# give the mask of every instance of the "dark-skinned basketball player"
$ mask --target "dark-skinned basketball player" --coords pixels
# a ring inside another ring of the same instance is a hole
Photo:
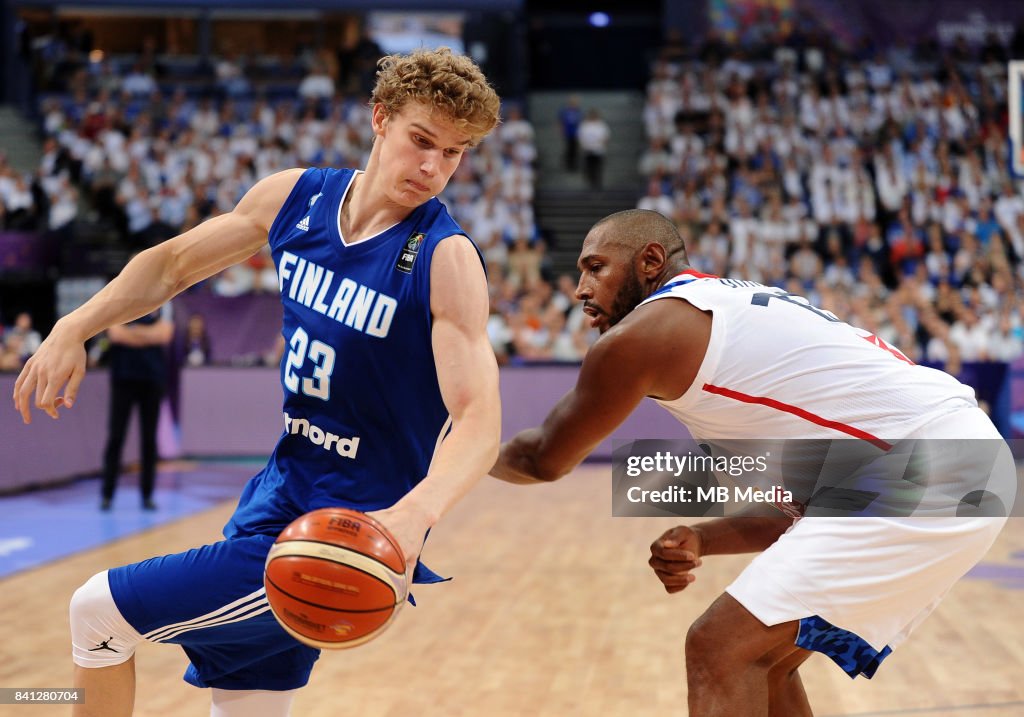
[[[699,441],[746,439],[855,439],[884,452],[887,440],[914,438],[1001,439],[970,390],[946,373],[912,364],[898,349],[787,292],[751,282],[704,275],[690,269],[683,242],[672,223],[655,212],[631,210],[607,216],[592,228],[581,247],[578,296],[601,335],[584,360],[575,388],[556,404],[540,427],[526,430],[504,445],[491,475],[513,483],[536,484],[556,480],[571,471],[648,396],[680,420]],[[802,517],[780,511],[777,517],[715,519],[669,530],[651,545],[650,565],[668,593],[684,591],[707,555],[753,552],[761,553],[690,628],[686,638],[686,671],[690,717],[795,717],[812,714],[796,669],[816,651],[827,655],[851,676],[872,676],[881,662],[933,608],[953,583],[985,554],[1005,520],[999,517],[881,518]]]

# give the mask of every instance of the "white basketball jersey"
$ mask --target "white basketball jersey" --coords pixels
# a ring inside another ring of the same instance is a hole
[[[659,402],[699,439],[860,438],[887,450],[889,442],[903,438],[934,419],[951,412],[977,405],[973,390],[942,371],[917,365],[873,334],[845,323],[829,312],[813,306],[805,298],[754,282],[715,277],[686,270],[642,303],[669,298],[684,299],[698,308],[712,313],[712,329],[706,354],[692,386],[677,400]]]

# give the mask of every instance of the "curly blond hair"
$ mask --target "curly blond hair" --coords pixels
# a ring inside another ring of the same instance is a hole
[[[454,123],[457,129],[470,135],[474,145],[484,138],[500,121],[500,100],[481,70],[470,58],[454,54],[447,46],[433,50],[419,49],[407,55],[387,55],[378,62],[377,82],[371,97],[371,104],[381,103],[388,115],[396,113],[409,101],[420,101],[443,113]]]

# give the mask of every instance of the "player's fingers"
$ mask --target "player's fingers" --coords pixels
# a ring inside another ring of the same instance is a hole
[[[696,568],[700,566],[700,561],[667,561],[653,556],[648,562],[651,567],[656,571],[663,571],[667,573],[679,574]]]
[[[35,382],[34,371],[34,367],[27,365],[15,383],[14,395],[15,409],[20,412],[24,423],[28,424],[31,423],[30,401]]]
[[[407,561],[406,568],[406,582],[407,590],[412,587],[415,570],[416,560],[411,563]]]
[[[44,377],[37,386],[36,391],[36,407],[55,419],[59,417],[55,406],[56,392],[60,385],[57,381]]]
[[[653,556],[661,559],[673,561],[688,561],[692,562],[698,560],[698,556],[690,549],[678,548],[669,548],[662,546],[657,546],[651,550]]]
[[[672,574],[656,571],[655,571],[658,578],[666,587],[684,587],[695,581],[695,576],[688,573],[681,575]]]
[[[685,526],[678,526],[667,531],[651,544],[651,548],[652,552],[659,548],[674,548],[684,543],[690,532],[689,528]]]
[[[69,379],[62,398],[62,404],[68,408],[71,408],[75,402],[80,385],[85,375],[85,367],[77,364]]]
[[[26,380],[26,376],[30,373],[31,369],[30,359],[24,366],[16,379],[13,389],[12,396],[13,401],[17,406],[18,394],[19,390]]]

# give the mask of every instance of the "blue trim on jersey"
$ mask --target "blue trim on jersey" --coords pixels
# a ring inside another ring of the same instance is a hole
[[[835,626],[815,614],[800,620],[798,633],[795,644],[804,649],[822,653],[831,659],[852,678],[862,675],[869,679],[873,676],[883,660],[893,651],[887,645],[880,651],[876,650],[860,637],[851,632]]]
[[[699,277],[685,275],[672,280],[668,283],[648,296],[645,300],[649,300],[671,292],[673,288],[687,284],[698,279]]]

